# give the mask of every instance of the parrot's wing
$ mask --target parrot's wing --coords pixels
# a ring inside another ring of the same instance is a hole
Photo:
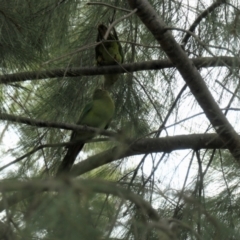
[[[81,125],[82,121],[87,115],[91,110],[93,105],[93,102],[89,102],[91,103],[86,104],[83,110],[77,123],[79,125]],[[72,141],[76,140],[76,136],[78,133],[77,131],[73,131],[72,135],[71,136],[70,141]]]
[[[122,46],[120,43],[121,42],[119,42],[118,41],[119,51],[121,58],[121,63],[125,62],[124,61],[124,56]]]
[[[87,115],[91,110],[93,105],[93,102],[90,102],[86,104],[83,110],[77,123],[77,124],[81,124],[82,121]]]
[[[117,40],[118,48],[121,58],[121,62],[119,63],[123,63],[124,61],[124,56],[122,46],[120,42],[119,41],[117,33],[114,27],[113,30],[113,35],[115,40]]]

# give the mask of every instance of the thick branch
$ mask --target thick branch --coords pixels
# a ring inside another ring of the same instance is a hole
[[[118,186],[117,184],[108,181],[98,180],[73,180],[69,179],[65,182],[57,180],[52,179],[48,180],[32,180],[28,182],[16,181],[5,181],[0,184],[0,192],[19,191],[23,193],[26,192],[31,192],[56,191],[62,191],[70,188],[74,191],[86,192],[89,193],[90,191],[98,193],[111,194],[132,202],[154,221],[158,221],[159,217],[156,211],[152,207],[149,203],[142,199],[139,195],[135,194],[128,190]],[[3,202],[0,202],[0,211],[4,210],[6,206]],[[11,204],[5,198],[6,203],[10,208]]]
[[[224,145],[220,138],[219,138],[217,134],[195,134],[191,135],[181,135],[173,137],[168,137],[156,139],[143,139],[133,142],[129,145],[124,147],[123,146],[115,147],[111,149],[91,157],[73,166],[72,171],[69,173],[73,176],[78,176],[94,169],[103,165],[125,157],[141,154],[155,152],[162,152],[160,151],[170,152],[175,150],[188,149],[200,149],[204,148],[209,149],[216,149],[214,148],[224,149]],[[16,186],[11,189],[3,182],[0,186],[0,191],[10,190],[26,190],[28,191],[22,191],[19,193],[13,194],[12,196],[8,197],[0,202],[0,211],[2,211],[8,207],[10,207],[23,200],[32,196],[37,191],[45,191],[49,189],[49,185],[45,187],[33,185],[29,186],[30,183],[23,183],[26,185],[17,186],[18,189],[16,189]]]
[[[147,138],[134,141],[125,146],[121,145],[88,158],[73,166],[72,171],[69,173],[73,176],[77,176],[83,174],[101,166],[120,159],[127,157],[143,154],[162,152],[169,153],[176,150],[195,149],[193,150],[204,149],[225,149],[224,144],[217,134],[194,134],[190,135],[182,135],[170,137],[156,138]]]
[[[4,84],[8,83],[25,81],[30,80],[34,80],[50,78],[65,77],[69,77],[90,76],[108,74],[118,73],[133,72],[147,70],[155,70],[171,68],[176,66],[170,61],[165,59],[163,60],[155,60],[136,63],[127,64],[123,64],[120,66],[115,66],[93,67],[73,68],[55,69],[43,71],[21,72],[18,73],[1,75],[0,78],[0,84]],[[240,58],[237,58],[222,56],[218,57],[209,57],[195,58],[191,59],[193,63],[197,68],[206,67],[218,67],[225,66],[240,67]]]
[[[200,74],[192,62],[180,46],[175,40],[170,31],[165,31],[166,26],[162,20],[155,11],[152,7],[147,0],[127,0],[132,9],[138,8],[137,14],[142,21],[151,32],[156,39],[160,44],[162,48],[183,77],[195,98],[204,111],[207,117],[215,129],[218,134],[234,157],[239,161],[240,159],[240,139],[238,135],[234,129],[230,124],[227,119],[221,111],[211,94]]]

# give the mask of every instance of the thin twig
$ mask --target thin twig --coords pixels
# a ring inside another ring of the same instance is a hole
[[[212,51],[207,47],[209,47],[225,50],[230,52],[235,56],[236,54],[231,50],[227,48],[219,46],[217,46],[206,44],[200,40],[200,38],[195,34],[187,30],[180,28],[171,27],[167,27],[163,30],[175,30],[185,32],[189,34],[194,37],[205,50],[214,57],[216,56],[212,53]]]
[[[105,40],[107,39],[110,32],[115,25],[124,19],[125,19],[129,17],[138,11],[136,10],[138,9],[135,9],[128,14],[121,17],[117,19],[113,22],[111,24],[108,28],[104,36],[104,40]]]
[[[217,83],[224,89],[228,92],[231,93],[231,94],[239,99],[240,99],[240,97],[235,93],[234,93],[223,85],[222,83],[217,80],[214,81]]]
[[[186,89],[187,88],[187,84],[185,84],[180,91],[177,96],[169,110],[164,120],[159,128],[158,133],[157,131],[156,137],[159,137],[163,128],[166,128],[164,129],[168,128],[165,126],[167,121],[175,107],[177,103],[181,97],[183,93]]]
[[[196,28],[203,19],[205,18],[218,7],[222,4],[227,2],[223,0],[224,1],[217,1],[215,2],[206,9],[198,16],[190,27],[182,41],[181,45],[184,46],[185,46],[191,35],[192,34],[189,34],[194,32]]]
[[[116,135],[116,133],[107,130],[103,130],[96,128],[80,125],[75,124],[71,124],[54,122],[45,121],[33,119],[25,117],[15,116],[17,115],[12,115],[4,113],[0,113],[0,120],[6,120],[12,122],[22,123],[27,125],[41,127],[60,128],[68,130],[85,131],[93,133],[97,133],[106,136],[111,137],[115,137]]]
[[[97,6],[101,5],[104,6],[118,10],[127,12],[131,12],[131,10],[126,9],[114,6],[115,5],[112,5],[100,2],[90,2],[85,5],[99,5]]]
[[[75,55],[76,54],[80,52],[90,48],[95,47],[101,43],[98,42],[96,43],[92,43],[88,45],[84,46],[69,53],[65,54],[61,56],[50,60],[43,63],[42,64],[41,66],[46,65],[52,62],[65,58],[69,56]]]
[[[180,204],[181,199],[182,201],[182,196],[183,196],[186,185],[188,179],[192,164],[194,157],[195,153],[193,150],[192,154],[188,167],[187,172],[185,176],[184,182],[180,193],[178,199],[174,212],[173,217],[175,220],[178,216],[178,214],[181,209]]]
[[[46,148],[61,147],[65,147],[74,145],[80,141],[73,141],[71,142],[67,142],[51,144],[43,144],[37,147],[20,157],[3,166],[4,167],[0,167],[0,171],[1,171],[10,166],[18,162],[19,162],[25,158],[26,158],[38,151],[43,149]],[[98,138],[96,139],[92,139],[84,141],[86,143],[93,143],[105,141],[109,140],[106,138]]]

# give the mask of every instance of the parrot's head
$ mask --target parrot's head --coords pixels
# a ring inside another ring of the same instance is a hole
[[[107,28],[104,24],[100,24],[99,26],[98,24],[98,39],[99,41],[103,39],[105,34],[107,30]]]
[[[98,27],[98,33],[97,40],[98,42],[102,40],[103,40],[108,28],[103,24],[99,24]],[[113,31],[114,34],[109,33],[109,34],[107,38],[107,40],[118,40],[116,35],[115,33],[115,29],[114,28],[110,31]]]
[[[106,96],[109,96],[108,90],[107,92],[106,90],[97,88],[97,90],[96,88],[93,94],[93,99],[97,99],[102,98]]]

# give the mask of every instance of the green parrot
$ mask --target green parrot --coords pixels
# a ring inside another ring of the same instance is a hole
[[[93,100],[85,106],[79,120],[76,124],[82,125],[86,125],[90,127],[93,127],[101,129],[107,129],[113,117],[115,109],[114,103],[108,92],[105,90],[100,89],[96,89],[93,94]],[[70,140],[72,142],[76,141],[79,142],[73,145],[69,146],[66,154],[59,167],[57,173],[57,177],[63,173],[69,172],[78,154],[84,146],[85,141],[91,139],[97,135],[97,133],[93,133],[81,131],[73,131]]]
[[[113,27],[113,33],[109,33],[109,34],[106,40],[110,40],[114,42],[104,42],[104,36],[107,30],[107,28],[104,24],[100,24],[98,27],[97,43],[103,41],[101,44],[97,45],[95,49],[96,61],[98,66],[103,66],[114,65],[123,63],[124,59],[124,57],[121,44],[120,43],[115,29]],[[118,79],[120,74],[107,74],[109,75],[104,75],[104,88],[107,89],[111,88],[111,87]]]

